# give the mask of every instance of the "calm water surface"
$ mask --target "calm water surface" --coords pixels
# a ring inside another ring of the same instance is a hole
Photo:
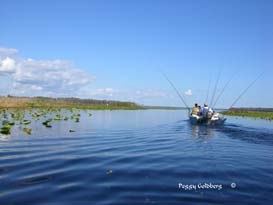
[[[68,121],[52,122],[52,129],[41,126],[41,121],[31,122],[32,134],[28,135],[18,130],[13,131],[11,136],[0,136],[0,205],[19,204],[29,205],[34,204],[94,204],[103,205],[108,204],[127,205],[154,204],[268,204],[273,201],[273,122],[258,120],[229,117],[226,124],[221,127],[191,126],[187,120],[185,111],[144,110],[146,111],[92,111],[93,116],[89,117],[85,111],[81,111],[80,122]],[[77,132],[69,132],[70,128]]]

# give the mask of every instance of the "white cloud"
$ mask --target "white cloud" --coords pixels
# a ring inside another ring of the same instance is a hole
[[[193,90],[189,89],[183,93],[187,96],[192,96],[192,91]]]
[[[9,75],[12,82],[10,93],[14,95],[18,95],[23,93],[26,95],[47,95],[50,93],[56,96],[72,96],[76,95],[79,90],[93,81],[94,77],[90,75],[86,72],[81,69],[75,67],[72,62],[61,60],[39,60],[20,58],[14,58],[9,57],[1,58],[0,54],[0,75],[5,74]],[[2,48],[2,52],[6,50]],[[7,51],[10,49],[6,49]]]
[[[49,89],[54,88],[58,90],[73,90],[77,89],[83,85],[85,85],[91,82],[93,78],[85,72],[79,69],[73,67],[73,65],[69,62],[60,60],[46,61],[39,61],[28,59],[29,60],[24,60],[18,63],[17,69],[13,76],[14,79],[17,83],[35,85],[39,85]]]
[[[43,89],[41,86],[33,85],[31,87],[32,90],[38,90],[38,91]]]
[[[0,55],[12,55],[17,53],[18,51],[18,50],[14,48],[10,48],[0,47]]]
[[[11,73],[15,72],[16,69],[15,60],[8,57],[4,58],[2,61],[0,58],[0,74],[2,73],[6,74],[4,73]]]
[[[93,88],[89,86],[91,82],[93,82],[95,78],[82,69],[75,67],[72,62],[63,60],[40,60],[28,58],[24,58],[17,55],[15,56],[9,56],[18,52],[16,49],[10,48],[0,48],[0,86],[4,85],[5,89],[0,92],[0,95],[7,94],[22,96],[37,96],[60,97],[72,97],[102,99],[115,100],[132,101],[142,103],[152,103],[156,104],[164,99],[169,102],[169,98],[173,97],[170,92],[158,89],[118,89],[110,87],[100,88]]]

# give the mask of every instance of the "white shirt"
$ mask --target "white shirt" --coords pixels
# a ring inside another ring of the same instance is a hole
[[[202,112],[203,110],[203,116],[206,116],[208,111],[209,111],[209,108],[207,107],[203,107]]]

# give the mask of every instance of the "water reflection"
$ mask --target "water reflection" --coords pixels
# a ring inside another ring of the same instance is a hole
[[[263,144],[272,146],[273,144],[273,135],[271,132],[267,132],[267,130],[257,130],[246,127],[229,124],[221,126],[213,127],[209,126],[197,125],[193,125],[189,124],[189,130],[191,130],[191,135],[196,138],[200,139],[204,139],[206,140],[217,135],[217,133],[219,134],[223,134],[228,137],[235,140],[245,141],[246,142],[256,144]]]
[[[49,181],[54,177],[50,176],[43,176],[39,177],[35,178],[35,177],[27,179],[24,179],[20,181],[16,182],[15,186],[24,185],[31,185],[35,184],[44,183]]]
[[[266,129],[260,130],[262,129],[253,129],[248,127],[238,126],[230,124],[227,124],[227,125],[217,128],[217,132],[218,131],[233,139],[238,140],[245,141],[249,143],[258,144],[263,144],[272,146],[273,144],[273,134],[267,130]]]
[[[192,132],[192,136],[199,138],[209,138],[214,136],[215,134],[215,132],[212,127],[208,126],[196,125],[192,125],[190,124],[189,126]]]
[[[9,141],[11,137],[12,136],[8,135],[0,134],[0,143],[2,141],[6,142],[4,141]]]
[[[272,172],[273,157],[272,147],[263,145],[273,145],[273,130],[253,129],[251,125],[242,126],[237,123],[231,124],[231,120],[224,126],[199,126],[189,124],[185,111],[162,111],[150,110],[146,111],[92,111],[92,118],[83,111],[81,113],[81,121],[77,123],[70,121],[52,122],[52,128],[48,129],[41,125],[42,120],[37,122],[33,121],[30,126],[33,130],[32,135],[25,135],[15,126],[11,136],[0,136],[0,177],[1,181],[0,192],[0,204],[19,204],[23,201],[30,205],[45,202],[39,204],[75,204],[79,202],[83,204],[144,204],[148,203],[165,204],[181,204],[181,200],[189,204],[200,203],[201,199],[210,204],[251,204],[245,201],[251,196],[256,200],[252,204],[264,204],[265,200],[271,199],[273,179]],[[176,187],[179,182],[198,183],[202,181],[220,183],[225,186],[220,192],[214,190],[181,191]],[[230,189],[230,182],[238,183],[238,189]],[[77,131],[70,133],[69,129],[73,129]],[[110,175],[108,170],[113,170]],[[254,146],[254,142],[260,145]]]

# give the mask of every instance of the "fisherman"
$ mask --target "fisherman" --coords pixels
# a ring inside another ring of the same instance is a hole
[[[192,111],[191,115],[198,115],[199,111],[198,105],[196,102],[195,105],[192,109]]]
[[[207,115],[207,114],[209,110],[209,108],[207,104],[204,104],[203,108],[202,109],[202,113],[203,117],[205,117],[206,119]]]
[[[206,118],[207,117],[209,119],[211,119],[214,113],[213,109],[211,108],[209,108],[207,114]]]
[[[201,116],[203,115],[203,109],[200,105],[198,106],[199,110],[198,115]]]

